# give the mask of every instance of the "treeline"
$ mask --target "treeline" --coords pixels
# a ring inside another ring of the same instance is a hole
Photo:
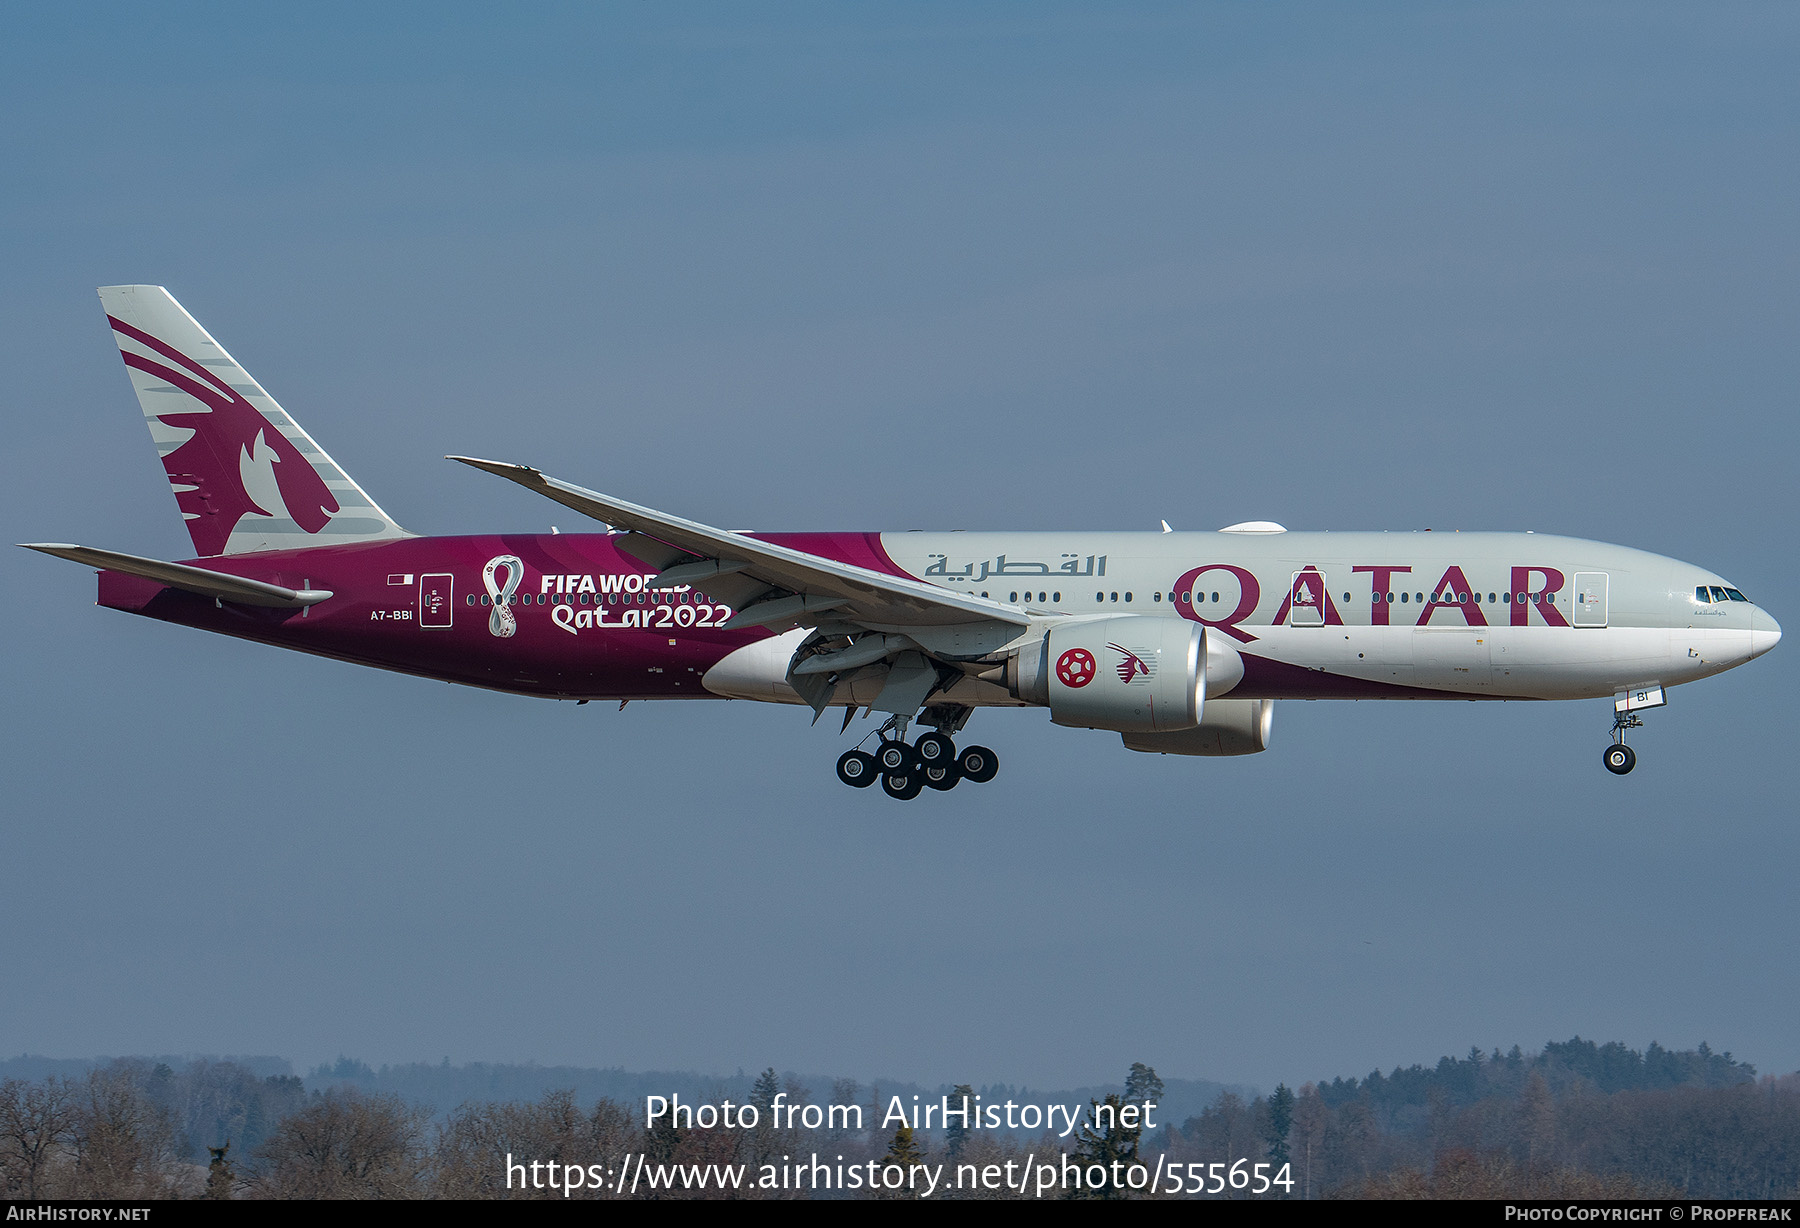
[[[1289,1197],[1793,1197],[1800,1193],[1800,1074],[1769,1080],[1727,1054],[1594,1044],[1577,1038],[1533,1054],[1472,1051],[1464,1058],[1254,1095],[1225,1090],[1199,1111],[1149,1131],[1118,1127],[1030,1137],[993,1131],[883,1129],[884,1104],[894,1091],[841,1079],[813,1083],[767,1070],[730,1091],[738,1103],[860,1104],[864,1129],[777,1130],[765,1112],[757,1129],[645,1128],[641,1103],[554,1089],[529,1098],[471,1097],[446,1114],[390,1091],[367,1089],[376,1073],[344,1063],[297,1076],[261,1073],[237,1062],[121,1060],[83,1073],[0,1080],[0,1183],[9,1198],[564,1197],[507,1172],[505,1159],[620,1169],[629,1155],[653,1173],[636,1197],[868,1197],[868,1192],[756,1187],[761,1166],[818,1153],[849,1164],[1015,1166],[1026,1160],[1175,1167],[1247,1164],[1288,1165]],[[1122,1086],[1093,1091],[1117,1104],[1170,1100],[1154,1070],[1138,1063]],[[731,1188],[655,1181],[654,1173],[716,1173],[733,1165],[746,1177]],[[935,1198],[1023,1197],[1019,1189],[940,1188]],[[1195,1196],[1192,1180],[1158,1191],[1110,1190],[1105,1196]],[[1200,1196],[1247,1197],[1252,1191],[1225,1184]],[[605,1183],[577,1197],[621,1197]],[[975,1093],[961,1085],[934,1089],[931,1096]]]
[[[342,1055],[333,1062],[316,1065],[304,1075],[307,1088],[322,1091],[337,1087],[369,1093],[394,1093],[409,1103],[435,1106],[441,1112],[471,1101],[521,1102],[536,1100],[551,1090],[571,1090],[583,1104],[607,1099],[641,1107],[647,1096],[677,1094],[686,1102],[748,1102],[760,1073],[739,1071],[733,1075],[702,1075],[691,1072],[632,1072],[624,1069],[481,1062],[453,1065],[448,1061],[372,1065]],[[1227,1090],[1246,1097],[1252,1089],[1210,1081],[1170,1078],[1165,1083],[1160,1120],[1180,1121],[1199,1112]],[[975,1092],[987,1102],[1082,1104],[1120,1089],[1118,1085],[1050,1090],[997,1083],[975,1085]],[[934,1098],[946,1092],[946,1087],[885,1078],[874,1081],[886,1096]],[[838,1079],[830,1075],[788,1072],[783,1077],[827,1097]],[[9,1062],[0,1062],[0,1077],[27,1073]],[[292,1073],[284,1063],[281,1073]]]
[[[1672,1052],[1654,1044],[1642,1053],[1617,1043],[1599,1045],[1576,1037],[1528,1057],[1519,1050],[1441,1059],[1434,1068],[1418,1066],[1302,1087],[1294,1108],[1290,1145],[1298,1174],[1310,1189],[1376,1197],[1426,1191],[1445,1180],[1505,1195],[1496,1180],[1530,1181],[1533,1174],[1580,1174],[1632,1183],[1642,1194],[1724,1198],[1792,1197],[1800,1193],[1800,1075],[1758,1080],[1753,1067],[1708,1049]]]

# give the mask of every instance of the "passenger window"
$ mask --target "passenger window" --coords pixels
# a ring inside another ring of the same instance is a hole
[[[1180,599],[1183,604],[1190,604],[1192,599],[1191,593],[1180,593]]]
[[[1061,598],[1060,591],[1052,592],[1052,598],[1053,602],[1060,603]]]
[[[1162,599],[1162,595],[1160,591],[1153,595],[1153,601],[1160,603]]]
[[[1133,595],[1130,591],[1125,593],[1125,601],[1128,603],[1132,601]]]
[[[1119,595],[1116,591],[1111,594],[1111,601],[1115,603],[1119,601]]]
[[[1018,598],[1018,593],[1015,591],[1009,593],[1009,602],[1017,604]]]
[[[1409,594],[1403,591],[1400,595],[1400,599],[1403,604],[1409,601]]]
[[[1218,603],[1220,600],[1220,596],[1218,592],[1215,591],[1210,594],[1210,600],[1214,603]]]

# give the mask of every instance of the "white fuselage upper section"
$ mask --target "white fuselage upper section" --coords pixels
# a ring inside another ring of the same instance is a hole
[[[914,532],[881,535],[883,549],[902,571],[940,587],[1017,606],[1045,621],[1126,614],[1189,620],[1208,628],[1211,695],[1247,698],[1577,698],[1613,696],[1635,688],[1676,685],[1727,670],[1767,651],[1781,636],[1776,620],[1749,601],[1726,597],[1727,581],[1702,568],[1631,548],[1535,533],[1343,532],[1062,533]],[[1010,702],[1002,693],[972,681],[958,687],[963,702]],[[774,664],[789,649],[772,641],[760,650]],[[707,681],[729,687],[729,667]]]

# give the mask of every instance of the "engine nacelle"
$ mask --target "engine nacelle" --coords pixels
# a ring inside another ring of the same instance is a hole
[[[1261,752],[1269,746],[1274,701],[1265,699],[1213,699],[1206,702],[1201,720],[1196,728],[1170,733],[1123,733],[1123,742],[1127,748],[1141,752],[1201,756],[1234,756]]]
[[[1184,619],[1122,616],[1088,621],[1072,621],[1055,625],[1039,643],[1010,655],[1006,670],[1007,689],[1016,697],[1049,707],[1054,723],[1130,733],[1155,733],[1194,729],[1199,724],[1205,699],[1205,638],[1203,628]]]

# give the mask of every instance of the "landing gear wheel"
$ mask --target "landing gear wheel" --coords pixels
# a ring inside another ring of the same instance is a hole
[[[885,774],[881,777],[882,788],[889,796],[898,800],[909,801],[919,796],[924,786],[922,774],[914,773],[905,775]]]
[[[918,765],[918,759],[913,748],[902,742],[895,740],[885,740],[878,746],[875,756],[875,761],[883,772],[888,774],[907,775]]]
[[[961,778],[960,768],[954,762],[946,764],[941,763],[924,766],[919,773],[927,787],[942,791],[947,791],[955,787]]]
[[[1624,743],[1616,743],[1606,749],[1604,760],[1607,770],[1617,775],[1624,775],[1632,771],[1636,762],[1636,754]]]
[[[955,764],[957,753],[952,739],[941,733],[934,732],[924,735],[917,740],[913,748],[921,764],[926,766]]]
[[[839,757],[836,768],[838,777],[844,784],[857,788],[865,788],[874,784],[880,772],[873,756],[858,750],[852,750]]]
[[[961,775],[976,783],[986,783],[992,780],[997,772],[997,758],[992,750],[979,746],[972,746],[963,751],[958,761],[958,766]]]

